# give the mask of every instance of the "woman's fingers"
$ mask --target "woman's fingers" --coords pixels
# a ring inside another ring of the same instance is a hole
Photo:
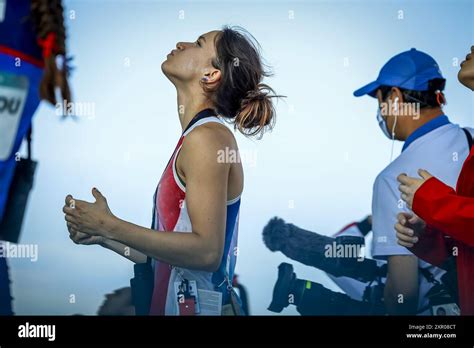
[[[397,243],[402,246],[407,248],[411,248],[415,245],[414,244],[401,241],[402,240],[397,240]]]
[[[425,180],[427,180],[431,178],[432,176],[427,170],[423,169],[419,169],[418,172],[418,174]]]
[[[406,185],[399,185],[399,191],[405,194],[410,195],[408,194],[412,193],[411,187]]]
[[[83,244],[86,240],[90,239],[90,236],[85,236],[87,237],[81,236],[76,235],[75,240],[78,244]]]
[[[402,212],[397,215],[397,218],[400,224],[405,225],[406,225],[406,223],[413,215],[407,212]]]
[[[398,244],[408,248],[410,248],[414,246],[414,244],[418,242],[418,237],[414,236],[414,231],[411,229],[405,226],[398,222],[395,226],[397,241]]]
[[[65,199],[65,203],[68,207],[70,205],[70,201],[74,199],[73,198],[72,195],[68,194]]]
[[[76,233],[76,232],[78,228],[78,226],[77,225],[70,222],[67,222],[67,227],[69,232],[72,233]]]
[[[71,202],[73,199],[72,195],[68,194],[65,199],[65,204],[63,208],[63,213],[65,214],[65,218],[70,237],[73,241],[77,232],[77,227],[78,227],[74,218],[74,214],[76,213],[70,206]]]
[[[74,230],[75,232],[70,234],[70,238],[75,244],[82,245],[87,245],[98,244],[98,238],[96,237],[80,231]]]
[[[396,235],[398,240],[401,241],[409,243],[414,243],[418,242],[418,237],[416,237],[410,236],[404,233],[397,232],[397,234]]]
[[[77,221],[75,217],[69,214],[67,214],[66,213],[65,218],[66,221],[75,225],[77,225]]]
[[[411,208],[411,196],[410,196],[406,194],[402,193],[401,196],[400,196],[403,201],[407,204],[408,208]]]
[[[413,184],[416,180],[416,178],[414,178],[410,177],[405,174],[400,174],[397,178],[398,181],[402,184],[409,185]]]
[[[84,204],[91,204],[87,202],[81,200],[75,199],[70,194],[66,196],[65,201],[65,205],[70,208],[73,209],[83,208]]]
[[[71,233],[70,232],[69,237],[74,243],[78,244],[77,239],[77,233]]]
[[[414,236],[414,231],[411,229],[407,227],[402,225],[399,223],[398,222],[395,226],[395,230],[399,233],[403,234],[407,236],[412,237]]]
[[[76,208],[71,208],[70,206],[66,205],[63,208],[63,213],[78,217],[79,215],[79,214]]]
[[[75,229],[74,228],[72,233],[70,233],[70,239],[73,240],[74,243],[79,244],[90,237],[90,236],[86,234]]]
[[[71,195],[67,195],[65,199],[65,205],[63,208],[63,212],[65,215],[65,221],[67,222],[67,226],[70,236],[69,234],[70,239],[74,241],[75,243],[77,242],[79,226],[78,227],[77,221],[78,213],[76,209],[71,207],[71,203],[73,202],[73,199]]]
[[[418,224],[424,224],[424,221],[416,215],[413,215],[408,221],[409,223],[413,225]]]
[[[68,223],[68,228],[70,235],[71,236],[77,239],[83,239],[91,236],[81,231],[80,231],[77,226],[76,226],[72,224]]]
[[[398,244],[408,248],[410,248],[414,246],[414,244],[418,242],[418,237],[414,236],[414,231],[411,229],[406,227],[399,223],[398,222],[395,226],[397,241]]]

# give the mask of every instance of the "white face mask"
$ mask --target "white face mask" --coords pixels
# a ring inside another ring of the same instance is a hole
[[[382,131],[388,139],[392,140],[392,145],[390,161],[391,163],[393,159],[394,146],[395,142],[395,130],[397,122],[398,116],[398,102],[399,100],[397,96],[394,101],[394,116],[395,118],[391,133],[389,132],[388,127],[386,121],[382,116],[381,108],[379,105],[377,113],[377,119],[379,126],[380,127]]]
[[[377,119],[379,126],[386,137],[392,140],[392,135],[389,133],[387,124],[385,120],[382,116],[381,109],[382,108],[378,107],[377,114]]]
[[[397,122],[398,110],[398,101],[399,101],[398,97],[396,97],[393,104],[394,110],[395,118],[391,134],[388,130],[388,126],[385,119],[382,116],[381,108],[379,105],[377,112],[377,120],[380,128],[387,138],[391,140],[395,140],[395,130]]]

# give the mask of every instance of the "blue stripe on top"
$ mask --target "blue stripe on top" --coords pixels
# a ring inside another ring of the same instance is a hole
[[[226,290],[227,288],[226,275],[232,283],[236,263],[237,253],[235,249],[237,246],[238,222],[241,199],[239,198],[237,201],[227,206],[226,225],[224,251],[219,268],[212,276],[212,281],[215,286],[221,286],[215,290],[217,290],[223,293],[223,302],[226,303],[227,301],[228,292]]]
[[[402,151],[402,152],[406,150],[407,147],[417,139],[436,129],[440,127],[451,123],[446,115],[441,115],[437,117],[426,123],[414,131],[406,140],[403,146]]]

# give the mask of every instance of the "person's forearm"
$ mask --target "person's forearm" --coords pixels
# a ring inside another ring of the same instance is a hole
[[[387,257],[387,277],[384,292],[384,301],[388,315],[416,315],[418,308],[419,286],[419,259],[412,255],[391,255]]]
[[[418,300],[418,296],[408,296],[400,292],[394,284],[388,279],[387,279],[384,290],[384,301],[387,313],[390,315],[417,315]]]
[[[196,233],[192,232],[173,232],[157,231],[142,227],[114,217],[107,221],[104,228],[104,237],[124,244],[160,261],[179,267],[208,271],[215,271],[220,263],[220,259],[222,255],[218,255],[211,243]]]
[[[139,251],[124,244],[117,241],[108,239],[104,239],[104,241],[100,245],[105,248],[111,250],[135,263],[145,263],[147,259],[147,256]]]

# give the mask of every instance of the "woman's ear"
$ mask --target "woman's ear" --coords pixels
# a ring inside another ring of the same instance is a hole
[[[221,78],[221,71],[217,69],[214,69],[204,74],[204,78],[206,78],[206,82],[212,84],[219,82]]]
[[[221,74],[220,70],[216,69],[215,69],[208,71],[203,74],[200,81],[207,89],[211,90],[215,88],[219,83],[221,78]]]

